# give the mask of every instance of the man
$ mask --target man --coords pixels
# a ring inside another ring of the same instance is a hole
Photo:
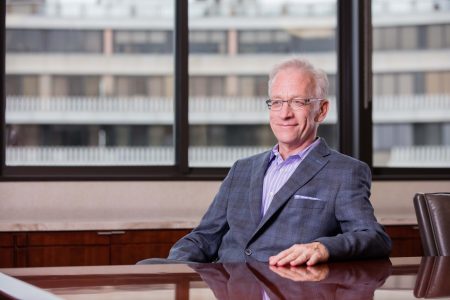
[[[272,150],[238,161],[232,166],[219,191],[197,228],[177,242],[170,251],[168,259],[199,262],[240,262],[252,259],[267,261],[272,265],[313,265],[321,262],[354,258],[370,258],[388,256],[391,249],[391,241],[375,218],[369,199],[371,179],[370,169],[364,163],[330,149],[322,138],[317,138],[317,129],[328,113],[329,105],[327,99],[328,81],[325,73],[302,59],[290,59],[274,67],[269,76],[269,99],[267,103],[270,110],[270,126],[278,142]]]

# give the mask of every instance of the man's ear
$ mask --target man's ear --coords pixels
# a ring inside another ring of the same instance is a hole
[[[329,101],[325,99],[321,101],[319,108],[314,119],[315,122],[319,123],[323,122],[323,121],[327,115],[329,108]]]

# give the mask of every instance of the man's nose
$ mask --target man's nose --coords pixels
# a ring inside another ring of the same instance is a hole
[[[293,115],[293,110],[289,102],[284,102],[282,107],[280,111],[280,115],[284,118],[292,117]]]

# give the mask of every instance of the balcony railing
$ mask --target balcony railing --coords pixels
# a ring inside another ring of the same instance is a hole
[[[391,150],[390,161],[389,159],[388,166],[391,167],[429,167],[446,168],[450,168],[450,146],[416,146],[414,147],[396,147]]]
[[[103,166],[174,165],[174,149],[170,147],[7,147],[6,154],[6,165],[11,166]],[[391,149],[387,167],[450,167],[450,146],[411,146],[409,147],[395,147]],[[192,167],[230,167],[236,160],[268,150],[271,147],[189,147],[189,162]]]
[[[29,97],[14,97],[8,96],[6,106],[6,124],[13,124],[153,124],[174,124],[173,98],[139,97],[53,97],[49,98]],[[376,96],[373,100],[373,123],[450,122],[450,94],[441,95],[414,95]],[[190,97],[189,102],[189,119],[192,124],[268,124],[268,111],[263,97]],[[333,124],[337,123],[336,100],[331,98],[331,110],[325,122]]]
[[[450,121],[450,94],[437,94],[433,95],[407,95],[385,96],[375,96],[373,100],[373,119],[374,123],[399,123],[436,122],[446,122]]]
[[[137,97],[53,97],[49,98],[29,97],[7,97],[6,114],[6,124],[13,124],[174,124],[173,98]],[[191,124],[268,124],[268,110],[265,102],[266,98],[256,97],[190,97],[189,102],[189,118]],[[326,123],[336,123],[336,112],[335,105],[332,105],[332,110],[327,118]],[[330,102],[335,103],[334,98]]]
[[[157,165],[174,165],[174,147],[7,147],[6,154],[6,164],[10,166],[108,166],[112,165],[116,166]],[[213,167],[229,167],[237,160],[241,158],[250,156],[267,150],[271,147],[189,147],[189,160],[191,166]]]
[[[26,1],[7,1],[7,11],[14,13],[24,13],[56,17],[160,17],[173,17],[172,5],[156,0],[117,2],[119,1],[98,1],[89,3],[85,1],[74,1],[64,4],[59,1],[43,1],[30,0]],[[190,4],[191,14],[196,17],[202,17],[225,16],[229,17],[242,16],[284,16],[288,15],[297,16],[329,16],[335,14],[334,1],[322,1],[312,0],[308,2],[277,1],[273,3],[267,1],[263,3],[256,1],[234,1],[227,3],[215,1],[197,1]],[[420,12],[449,11],[450,5],[447,0],[425,0],[417,1],[413,0],[401,1],[379,0],[374,3],[373,10],[375,14],[396,14]]]

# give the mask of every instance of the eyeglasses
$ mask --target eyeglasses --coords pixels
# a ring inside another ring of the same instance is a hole
[[[314,102],[323,100],[324,99],[316,98],[305,99],[301,98],[295,98],[297,99],[285,100],[273,100],[269,99],[265,101],[267,105],[270,110],[278,111],[282,109],[284,103],[288,103],[290,107],[294,110],[298,110],[311,103]]]

